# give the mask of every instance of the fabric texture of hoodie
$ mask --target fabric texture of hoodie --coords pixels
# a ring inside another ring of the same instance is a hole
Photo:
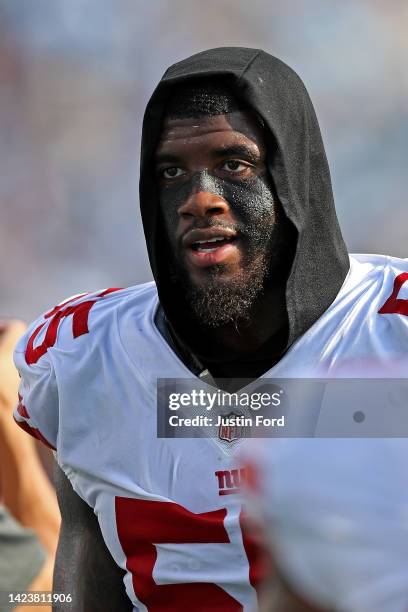
[[[183,308],[182,301],[175,307],[178,299],[170,280],[168,259],[163,248],[163,231],[160,220],[158,187],[155,172],[155,154],[161,133],[167,101],[178,87],[201,78],[221,78],[240,102],[253,109],[262,117],[267,131],[267,146],[273,148],[273,155],[268,155],[268,168],[279,200],[287,217],[296,229],[296,249],[286,285],[286,301],[288,328],[286,350],[323,314],[336,297],[349,269],[349,259],[336,217],[329,169],[319,127],[312,103],[302,81],[294,71],[278,59],[261,50],[237,47],[222,47],[201,52],[171,66],[165,73],[151,97],[146,109],[143,123],[140,182],[140,198],[141,212],[151,267],[157,286],[160,302],[169,321],[185,344],[189,343],[175,314],[177,309]]]

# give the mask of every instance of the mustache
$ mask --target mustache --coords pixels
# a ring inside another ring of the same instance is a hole
[[[198,219],[192,222],[187,231],[190,231],[194,229],[206,229],[214,227],[218,227],[227,229],[231,229],[235,231],[240,224],[238,223],[228,223],[219,220],[215,217],[210,217],[212,218],[202,220]]]
[[[217,220],[217,217],[210,217],[212,218],[202,220],[198,219],[194,220],[188,228],[179,239],[180,245],[184,237],[187,233],[193,230],[202,230],[209,229],[215,227],[220,229],[224,229],[232,231],[237,234],[238,237],[250,237],[251,233],[247,227],[244,223],[236,222],[232,223],[219,220]]]

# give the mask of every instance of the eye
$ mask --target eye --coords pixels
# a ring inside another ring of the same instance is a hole
[[[247,169],[248,168],[248,164],[246,164],[238,160],[233,159],[225,161],[222,165],[221,168],[222,169],[232,173],[239,173]]]
[[[163,178],[168,179],[173,179],[183,175],[185,173],[184,172],[181,168],[177,167],[170,167],[162,169],[160,173]]]

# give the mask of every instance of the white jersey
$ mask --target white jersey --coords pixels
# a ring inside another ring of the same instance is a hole
[[[181,610],[192,605],[195,610],[250,611],[256,607],[256,570],[252,544],[243,529],[239,488],[242,463],[227,441],[206,438],[184,439],[158,439],[156,435],[156,382],[158,378],[192,378],[191,374],[163,338],[153,322],[159,299],[153,282],[136,287],[82,295],[62,303],[31,326],[16,348],[15,361],[21,376],[20,401],[14,417],[24,428],[56,449],[58,463],[69,478],[75,491],[95,510],[105,541],[116,563],[126,571],[125,586],[135,610]],[[324,371],[334,377],[343,367],[364,368],[369,363],[381,369],[406,354],[408,322],[408,261],[380,256],[351,257],[351,269],[335,301],[319,319],[264,376],[268,378],[306,376]]]

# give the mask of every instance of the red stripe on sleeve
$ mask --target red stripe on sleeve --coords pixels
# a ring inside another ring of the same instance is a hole
[[[17,424],[21,428],[27,433],[34,437],[35,438],[40,441],[52,450],[56,451],[56,448],[50,443],[47,440],[41,433],[39,430],[28,425],[29,424],[25,421],[17,421],[14,416],[14,419]]]

